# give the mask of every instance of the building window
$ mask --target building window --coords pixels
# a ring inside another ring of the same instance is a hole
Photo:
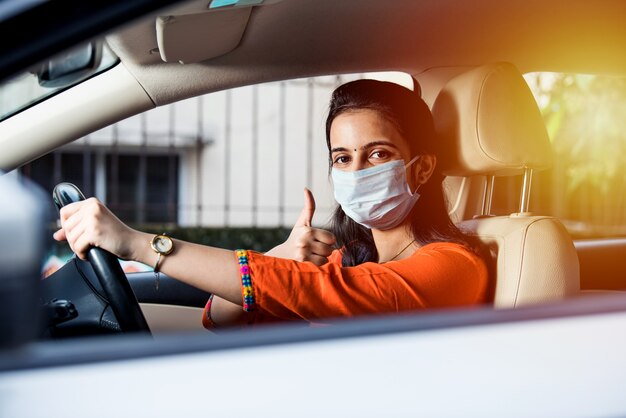
[[[32,162],[21,167],[20,171],[22,175],[32,180],[39,185],[45,190],[51,193],[56,184],[63,182],[69,182],[74,184],[82,190],[84,194],[88,196],[93,195],[95,182],[94,157],[94,152],[55,152],[46,155]]]
[[[123,222],[141,224],[151,223],[155,224],[176,223],[178,218],[178,188],[179,154],[155,155],[143,153],[105,154],[92,150],[78,152],[70,151],[62,151],[49,154],[23,166],[20,170],[21,174],[37,183],[50,193],[55,185],[61,182],[70,182],[80,188],[86,196],[98,196]]]
[[[176,223],[178,212],[178,171],[179,159],[177,155],[107,155],[106,159],[107,177],[106,185],[107,203],[111,210],[126,222],[142,224],[147,223]]]

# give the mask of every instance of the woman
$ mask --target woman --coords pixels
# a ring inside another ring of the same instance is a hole
[[[92,199],[67,206],[61,210],[62,229],[55,233],[55,240],[66,239],[78,257],[85,258],[89,246],[101,247],[124,259],[136,260],[178,279],[215,295],[214,301],[209,301],[203,320],[206,326],[243,321],[250,323],[271,320],[303,320],[315,322],[325,318],[483,303],[487,301],[488,273],[478,248],[452,224],[448,216],[442,190],[442,176],[436,168],[436,142],[431,114],[426,104],[414,93],[396,84],[371,80],[359,80],[340,86],[333,94],[326,126],[326,133],[335,198],[338,204],[330,232],[309,227],[314,208],[313,198],[307,190],[305,209],[287,241],[265,254],[242,250],[235,252],[154,236],[128,228],[96,200]]]

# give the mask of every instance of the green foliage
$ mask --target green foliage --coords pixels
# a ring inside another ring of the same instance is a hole
[[[602,225],[602,234],[612,235],[611,229],[623,233],[622,225],[626,225],[626,133],[626,79],[606,76],[555,74],[538,74],[528,78],[538,100],[555,153],[554,184],[552,195],[553,200],[562,199],[566,203],[558,205],[560,212],[553,214],[567,220],[576,221],[585,225],[590,230]],[[564,181],[555,179],[560,176]]]
[[[584,75],[559,75],[551,90],[548,104],[542,109],[558,158],[565,158],[570,163],[567,172],[569,193],[576,193],[586,182],[606,196],[614,192],[611,186],[616,178],[625,179],[624,161],[626,157],[626,80],[622,78],[603,77]]]

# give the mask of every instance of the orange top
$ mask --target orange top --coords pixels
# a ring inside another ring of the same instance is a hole
[[[451,307],[487,303],[488,273],[485,262],[479,257],[461,245],[452,243],[432,243],[418,249],[409,258],[380,264],[371,262],[352,267],[341,267],[341,252],[337,249],[330,255],[328,263],[319,267],[310,262],[300,262],[267,256],[247,250],[249,270],[257,313],[252,322],[265,322],[269,319],[319,321],[319,319],[367,314],[389,313],[430,308]]]

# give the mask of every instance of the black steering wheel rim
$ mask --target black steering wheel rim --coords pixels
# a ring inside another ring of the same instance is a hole
[[[128,280],[116,256],[100,248],[91,247],[87,253],[87,257],[102,287],[114,314],[123,332],[151,332]],[[60,183],[54,188],[53,197],[56,205],[60,208],[68,204],[86,199],[81,191],[74,185],[70,183]]]

